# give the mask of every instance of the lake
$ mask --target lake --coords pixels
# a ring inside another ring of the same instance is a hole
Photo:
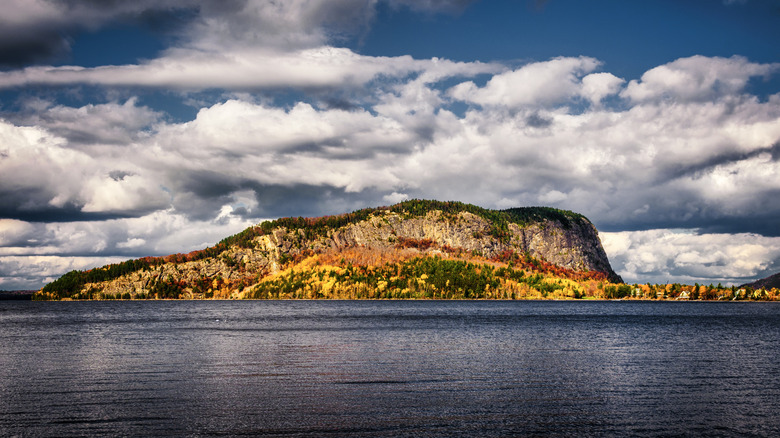
[[[525,435],[566,436],[780,436],[780,303],[543,301],[245,301],[0,302],[0,436],[230,436],[243,435],[294,436],[492,436]]]

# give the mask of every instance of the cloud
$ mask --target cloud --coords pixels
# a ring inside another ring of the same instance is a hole
[[[582,86],[580,95],[590,101],[594,105],[600,105],[601,100],[620,91],[622,84],[626,81],[609,73],[592,73],[582,78]]]
[[[72,37],[84,32],[95,31],[113,22],[124,22],[140,26],[153,27],[155,31],[173,34],[181,46],[217,54],[228,48],[245,47],[260,47],[283,50],[297,50],[320,46],[327,40],[363,31],[373,18],[375,2],[367,0],[292,0],[281,2],[262,0],[141,0],[132,2],[81,0],[13,0],[5,6],[0,23],[0,65],[16,66],[65,57],[70,51]]]
[[[84,32],[95,31],[110,23],[118,21],[130,22],[148,26],[164,21],[166,25],[159,25],[160,29],[176,27],[169,25],[178,19],[171,11],[195,10],[212,0],[203,0],[191,2],[179,0],[139,0],[130,2],[116,1],[70,0],[10,0],[3,3],[3,13],[0,17],[0,66],[16,67],[50,61],[65,61],[70,53],[73,37]]]
[[[621,80],[609,74],[598,76],[590,75],[583,85],[583,76],[597,68],[600,64],[596,59],[584,56],[575,58],[565,57],[556,58],[549,61],[531,63],[517,69],[493,76],[484,87],[479,87],[473,82],[464,82],[450,89],[449,94],[452,98],[485,106],[502,106],[507,107],[530,106],[550,106],[569,102],[573,98],[585,95],[592,100],[599,101],[604,97],[615,92]]]
[[[691,284],[695,282],[706,284],[721,282],[725,285],[738,285],[766,276],[780,269],[780,237],[767,237],[749,233],[724,234],[701,233],[696,230],[679,230],[658,229],[641,231],[609,233],[599,233],[614,269],[628,282],[672,283],[676,282]]]
[[[53,61],[67,61],[74,36],[87,32],[93,32],[117,22],[148,28],[159,34],[168,34],[176,43],[163,58],[137,66],[106,67],[85,69],[75,67],[26,69],[20,74],[3,77],[3,87],[37,83],[82,83],[122,85],[135,82],[132,76],[153,76],[140,84],[177,87],[176,81],[171,79],[177,68],[183,68],[186,78],[188,71],[201,69],[213,79],[232,72],[232,81],[247,84],[250,75],[272,76],[262,84],[277,82],[285,73],[297,77],[309,67],[333,69],[346,62],[355,67],[355,62],[343,58],[345,53],[335,53],[331,44],[365,33],[376,16],[377,0],[287,0],[282,2],[266,0],[140,0],[131,2],[82,0],[14,0],[5,5],[0,22],[0,66],[16,67]],[[434,13],[456,13],[462,11],[471,0],[435,0],[425,1],[387,0],[391,7],[408,7],[413,10]],[[183,87],[203,87],[203,82],[190,78]],[[321,59],[306,58],[337,57],[335,65]],[[277,63],[279,75],[268,73]],[[294,58],[299,56],[302,63],[297,65]],[[316,75],[309,75],[309,81],[315,80]],[[213,87],[225,86],[217,81]],[[352,71],[361,74],[361,68]]]
[[[124,260],[119,257],[76,257],[68,256],[64,257],[58,256],[5,256],[0,259],[0,290],[39,290],[43,284],[53,281],[63,274],[72,270],[83,270],[118,262]]]
[[[212,217],[238,192],[290,193],[294,186],[319,193],[378,193],[377,201],[396,192],[415,197],[459,199],[491,206],[511,200],[520,204],[550,204],[583,212],[609,230],[629,226],[703,228],[743,231],[749,228],[770,234],[778,225],[772,200],[780,189],[776,178],[780,132],[780,95],[761,101],[750,95],[714,95],[706,101],[643,101],[613,108],[602,99],[630,87],[610,73],[587,73],[600,64],[589,58],[558,58],[499,73],[494,65],[461,64],[443,60],[426,60],[420,74],[381,83],[354,108],[321,107],[302,101],[283,108],[245,96],[229,99],[201,109],[195,119],[181,123],[162,122],[159,114],[137,104],[137,99],[77,108],[40,105],[35,116],[16,118],[35,127],[0,124],[0,133],[6,132],[5,160],[0,161],[7,182],[2,200],[6,217],[29,220],[36,210],[42,217],[58,210],[70,217],[139,216],[169,208],[202,220]],[[439,84],[443,78],[483,73],[491,68],[495,75],[471,97],[487,105],[458,115],[447,109],[456,100],[459,86],[443,92]],[[521,88],[537,83],[530,95],[498,96],[494,106],[486,96],[511,83]],[[23,167],[35,157],[45,171],[32,174]],[[591,107],[571,108],[565,102],[581,98],[591,101]],[[712,67],[725,69],[724,77],[732,75],[731,65],[714,62]],[[551,76],[564,81],[559,90],[546,82]],[[275,210],[262,203],[263,214],[274,216]]]
[[[30,220],[53,220],[58,215],[60,220],[74,220],[82,213],[100,213],[96,218],[139,214],[156,210],[167,205],[167,196],[152,179],[143,177],[149,173],[133,164],[133,152],[125,145],[118,147],[85,151],[72,147],[67,139],[52,134],[43,128],[17,126],[0,120],[0,205],[3,217]],[[118,178],[117,170],[128,171],[124,177]]]
[[[449,61],[425,60],[415,60],[408,56],[392,57],[374,57],[359,55],[348,49],[328,46],[320,46],[296,51],[278,51],[265,48],[242,48],[217,52],[192,49],[170,49],[162,57],[136,65],[106,66],[87,68],[70,66],[56,67],[33,67],[0,73],[0,88],[19,87],[41,84],[52,85],[87,84],[91,85],[133,87],[137,86],[184,90],[225,89],[246,90],[276,88],[305,88],[360,87],[379,77],[403,77],[413,73],[441,70],[443,66],[449,70],[449,74],[471,74],[475,71],[485,72],[495,70],[496,66],[479,63],[456,63]]]
[[[152,255],[163,255],[205,248],[252,225],[255,221],[229,214],[224,217],[205,221],[195,220],[169,210],[164,210],[136,218],[117,219],[105,221],[54,223],[43,224],[18,221],[0,220],[0,289],[37,289],[66,272],[75,269],[88,269],[137,257]]]
[[[643,74],[640,80],[631,80],[621,96],[635,102],[645,102],[666,99],[680,102],[709,100],[720,97],[741,93],[751,77],[765,76],[780,70],[780,63],[768,64],[760,64],[749,62],[745,57],[735,56],[728,58],[697,56],[682,58],[661,66],[656,67]]]
[[[174,206],[195,215],[209,215],[214,213],[216,204],[221,204],[226,197],[239,190],[255,190],[260,197],[266,192],[288,189],[290,195],[300,197],[292,188],[321,187],[326,191],[359,192],[374,188],[390,189],[401,182],[382,164],[404,154],[416,142],[416,136],[392,119],[364,111],[318,110],[307,104],[300,103],[287,110],[236,100],[231,100],[202,110],[193,122],[163,127],[152,140],[154,153],[147,156],[148,166],[156,169],[172,192]]]
[[[408,195],[407,195],[403,193],[394,192],[392,193],[383,197],[383,201],[387,203],[387,205],[391,205],[399,203],[408,199],[409,199]]]
[[[161,114],[146,107],[137,105],[137,98],[131,98],[126,100],[124,104],[119,104],[114,102],[102,104],[90,104],[77,108],[60,105],[53,106],[45,102],[36,102],[32,112],[28,115],[22,114],[13,115],[16,123],[44,128],[49,132],[68,140],[68,144],[83,144],[87,145],[100,144],[128,144],[138,140],[149,132],[152,126],[160,120]]]
[[[34,238],[34,233],[36,229],[33,225],[23,221],[8,219],[0,219],[0,247],[25,245],[29,240]]]
[[[295,51],[320,46],[328,42],[365,31],[375,15],[375,2],[366,0],[291,0],[280,2],[262,0],[231,1],[226,8],[223,3],[212,1],[203,3],[200,8],[198,17],[187,30],[185,46],[216,53],[241,47],[261,47],[282,51]]]

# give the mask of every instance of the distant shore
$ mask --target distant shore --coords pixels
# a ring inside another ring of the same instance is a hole
[[[31,291],[25,290],[23,291],[0,291],[0,300],[13,300],[28,301],[32,300],[32,296],[36,291]]]
[[[212,298],[136,298],[126,299],[114,298],[80,299],[64,298],[56,300],[40,300],[44,301],[77,302],[94,302],[115,301],[119,302],[144,301],[570,301],[574,302],[578,301],[655,302],[708,302],[712,303],[737,302],[777,302],[777,300],[733,299],[704,299],[654,298],[640,298],[636,297],[628,298],[601,298],[597,297],[565,298],[543,298],[538,297],[513,299],[497,298],[370,298],[346,298],[341,298]],[[19,300],[31,300],[31,295],[25,293],[11,298],[4,298],[0,295],[0,299]]]

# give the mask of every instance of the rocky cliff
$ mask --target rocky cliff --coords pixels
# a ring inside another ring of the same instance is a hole
[[[144,296],[160,290],[161,284],[178,285],[188,290],[191,297],[198,294],[192,291],[216,290],[223,284],[233,285],[232,297],[240,297],[240,291],[279,271],[286,264],[312,254],[331,253],[358,247],[386,254],[401,251],[412,251],[422,255],[451,254],[455,252],[487,260],[495,259],[503,254],[524,254],[572,271],[597,271],[613,282],[622,282],[610,265],[593,224],[581,215],[553,209],[514,209],[501,211],[487,210],[466,204],[429,201],[408,201],[391,207],[363,210],[347,215],[315,219],[292,218],[265,223],[247,230],[213,249],[202,255],[174,257],[152,263],[143,264],[141,268],[105,281],[81,281],[70,294],[92,294],[96,292],[118,296]]]

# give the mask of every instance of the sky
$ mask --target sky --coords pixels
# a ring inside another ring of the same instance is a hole
[[[584,213],[595,225],[614,269],[629,283],[742,284],[780,271],[780,1],[776,0],[547,0],[33,0],[4,0],[0,24],[0,289],[37,289],[66,272],[144,256],[170,254],[204,248],[263,220],[287,216],[320,216],[391,204],[412,198],[460,201],[497,209],[525,206],[550,206]]]

